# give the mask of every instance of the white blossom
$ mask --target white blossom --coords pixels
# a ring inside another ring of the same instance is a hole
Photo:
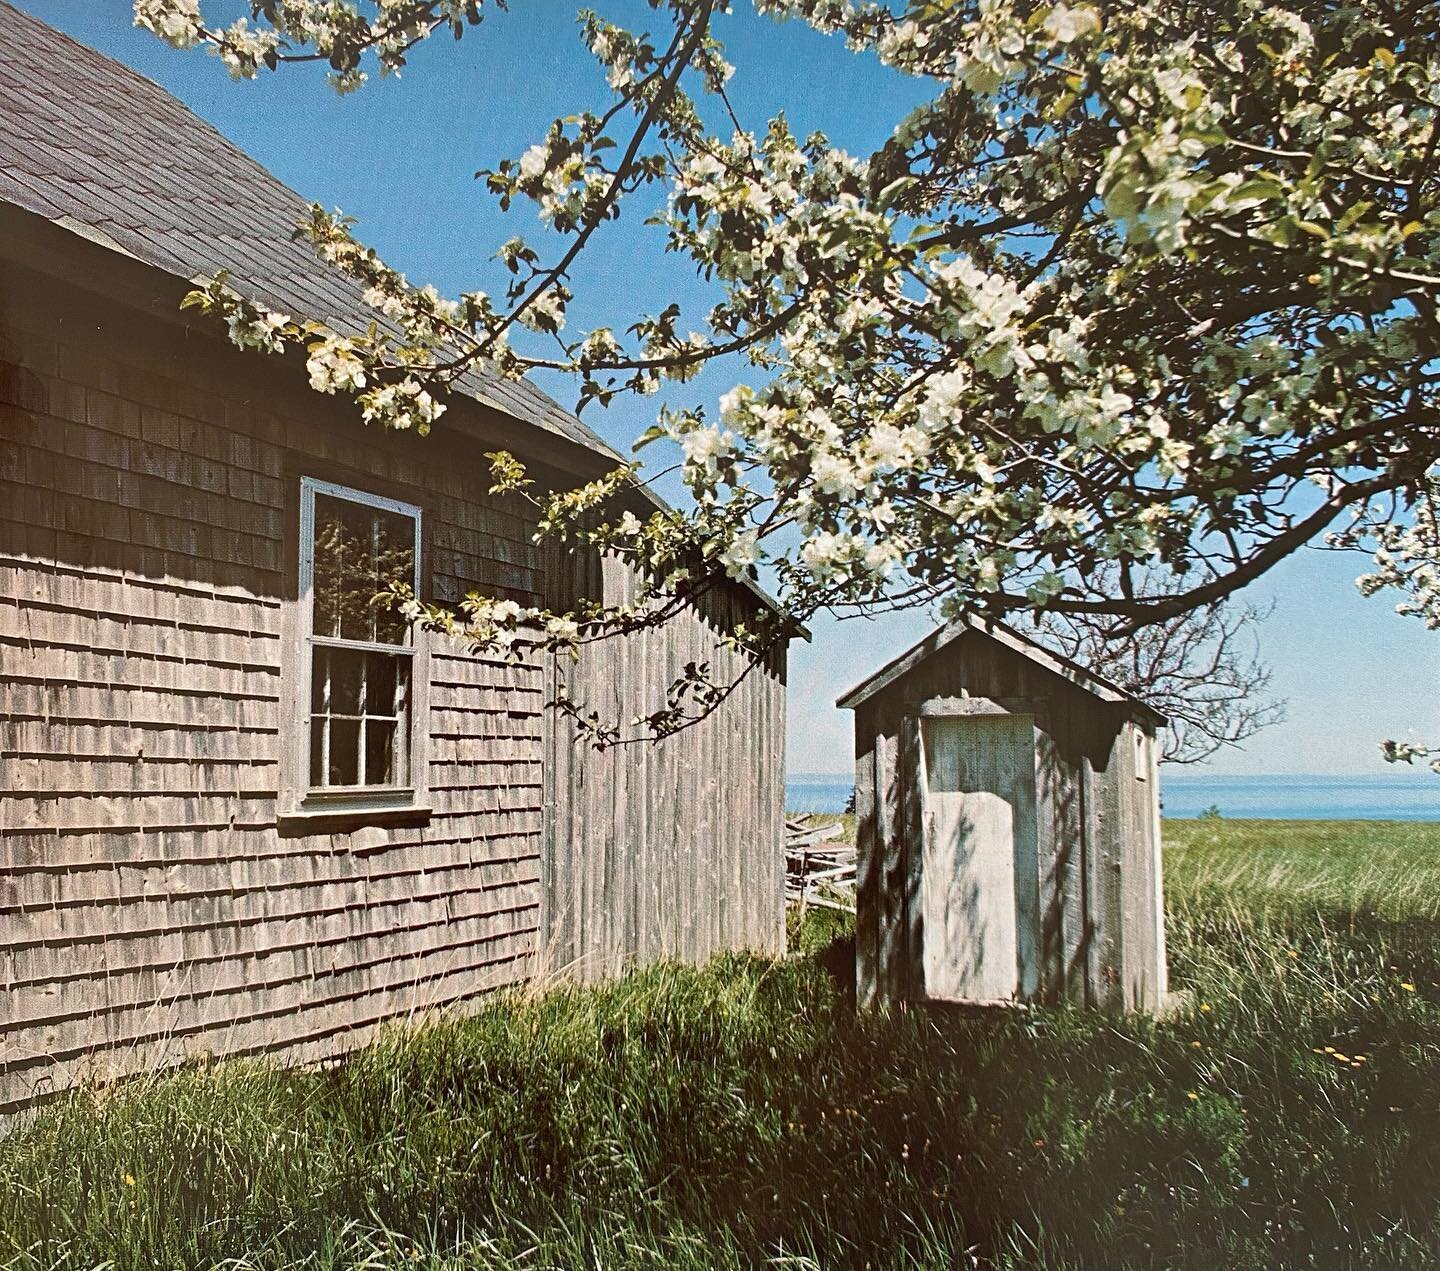
[[[189,48],[200,42],[203,36],[203,27],[198,0],[134,0],[134,24],[149,30],[176,48]]]
[[[749,571],[760,559],[760,550],[757,536],[752,530],[735,536],[727,545],[719,558],[729,576],[737,579],[746,576]]]
[[[554,641],[564,643],[568,642],[572,643],[578,638],[579,632],[578,623],[567,617],[557,616],[550,619],[545,626],[545,632]]]
[[[231,340],[241,349],[252,349],[272,353],[282,352],[284,347],[282,335],[284,329],[291,321],[288,315],[271,312],[258,311],[248,306],[237,310],[229,316],[227,323]]]
[[[536,180],[546,172],[549,164],[549,153],[547,147],[540,145],[533,145],[520,157],[519,170],[522,177],[527,180]]]
[[[1097,32],[1101,25],[1098,12],[1087,5],[1071,6],[1062,2],[1052,6],[1043,23],[1045,32],[1058,43],[1067,44],[1085,35]]]
[[[362,416],[366,423],[374,422],[395,430],[414,430],[421,433],[427,433],[431,426],[448,408],[439,402],[415,378],[407,378],[398,382],[372,388],[361,394],[358,399],[362,408]]]
[[[521,322],[532,330],[545,331],[557,331],[563,328],[565,323],[565,308],[564,299],[555,288],[551,288],[534,297],[521,315]]]
[[[366,384],[365,362],[357,353],[353,342],[339,337],[328,337],[312,346],[306,363],[312,389],[330,395],[339,390],[352,391],[364,388]]]
[[[281,42],[278,34],[273,31],[250,29],[246,20],[241,18],[223,31],[216,49],[231,76],[236,79],[253,78],[267,57],[275,52]]]

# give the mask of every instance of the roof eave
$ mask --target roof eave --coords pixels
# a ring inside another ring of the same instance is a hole
[[[197,277],[188,278],[133,255],[96,228],[69,217],[50,218],[0,198],[0,255],[30,269],[191,331],[202,330],[178,305],[187,290],[205,280]],[[546,464],[569,476],[590,480],[611,469],[614,451],[601,451],[523,420],[498,405],[469,393],[457,395],[441,426],[494,447],[526,437],[544,438]],[[507,422],[511,436],[497,435],[494,429],[495,416]],[[293,353],[276,360],[283,365],[294,361]]]

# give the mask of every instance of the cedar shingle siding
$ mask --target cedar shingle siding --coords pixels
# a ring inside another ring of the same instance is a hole
[[[572,741],[544,708],[557,678],[620,719],[648,708],[684,660],[713,657],[716,634],[759,603],[748,589],[729,588],[668,629],[604,645],[573,669],[538,655],[516,666],[430,642],[427,817],[316,827],[279,817],[286,730],[283,626],[295,594],[300,476],[308,475],[414,503],[423,509],[422,587],[446,602],[474,589],[531,603],[565,597],[578,583],[536,547],[526,505],[489,496],[484,448],[505,443],[552,482],[605,469],[610,456],[585,428],[532,388],[475,381],[428,440],[365,429],[348,403],[310,393],[298,366],[229,349],[206,323],[187,325],[175,306],[204,251],[242,271],[255,259],[234,226],[283,255],[299,201],[156,88],[0,3],[0,796],[0,1112],[80,1079],[144,1071],[195,1054],[276,1053],[292,1061],[327,1057],[366,1038],[377,1024],[571,966],[592,977],[659,955],[699,959],[722,947],[783,948],[781,833],[784,655],[754,674],[716,717],[664,744],[597,755]],[[307,248],[291,263],[262,262],[291,312],[335,314]],[[211,162],[254,169],[218,204],[195,173]],[[598,562],[588,571],[612,601],[631,585],[623,567]],[[249,221],[243,202],[258,182],[276,221]],[[136,138],[169,128],[169,143],[149,156]],[[174,248],[168,222],[206,223]],[[131,118],[122,137],[96,104]],[[102,232],[82,236],[62,216]]]

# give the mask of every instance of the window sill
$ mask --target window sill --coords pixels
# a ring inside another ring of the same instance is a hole
[[[339,833],[370,827],[407,828],[429,825],[433,812],[432,807],[419,805],[382,805],[374,806],[341,804],[334,806],[310,806],[282,813],[276,819],[281,837],[298,837],[312,834]]]

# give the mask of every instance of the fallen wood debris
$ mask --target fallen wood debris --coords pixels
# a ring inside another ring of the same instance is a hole
[[[786,900],[803,910],[810,905],[851,913],[855,912],[856,866],[856,849],[840,840],[843,828],[839,822],[818,822],[807,816],[786,820]]]

